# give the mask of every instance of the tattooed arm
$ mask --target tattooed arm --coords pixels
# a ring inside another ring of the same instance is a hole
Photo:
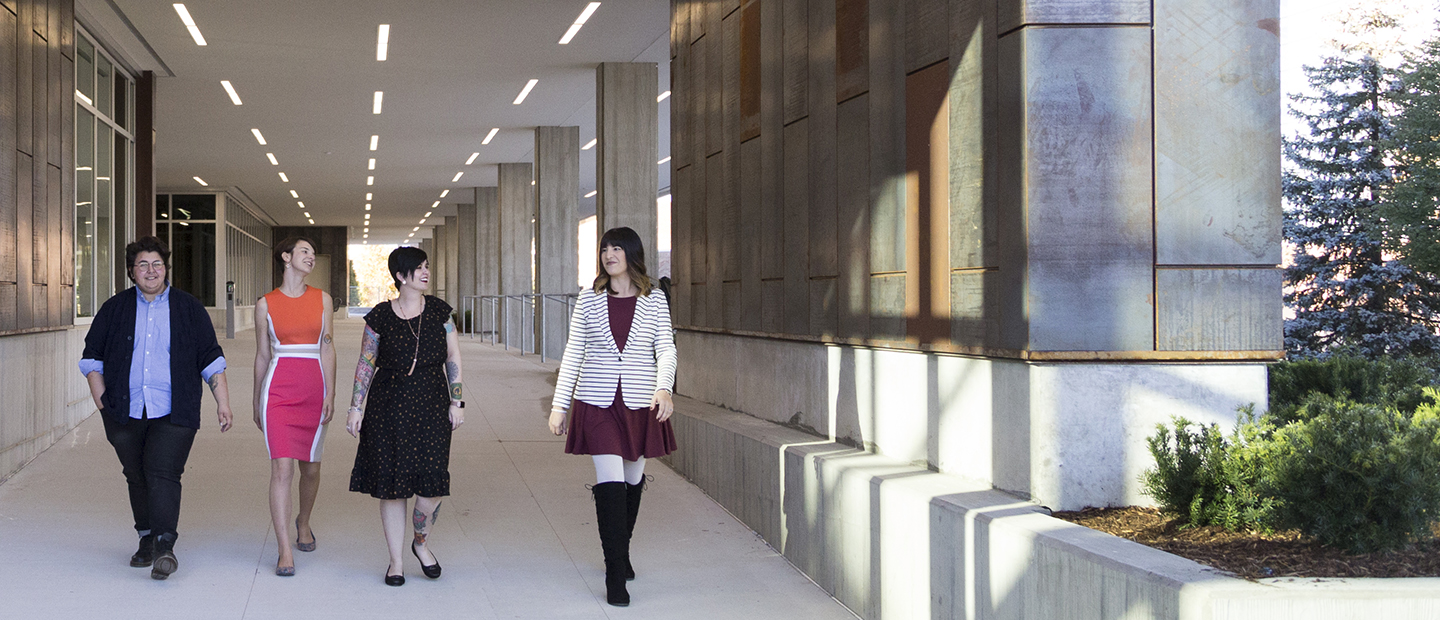
[[[464,409],[459,406],[463,399],[463,376],[461,370],[461,357],[458,336],[453,321],[446,321],[445,326],[447,349],[447,360],[445,365],[450,399],[451,399],[449,414],[452,425],[452,430],[456,429],[464,422]]]
[[[206,380],[217,403],[217,409],[218,421],[222,432],[228,431],[232,424],[232,416],[229,403],[228,388],[225,373],[221,371],[213,374]]]
[[[357,365],[352,393],[352,403],[347,415],[347,431],[358,437],[363,419],[363,411],[361,407],[364,402],[375,374],[378,358],[379,337],[377,333],[367,325],[362,338],[362,347],[360,357]]]

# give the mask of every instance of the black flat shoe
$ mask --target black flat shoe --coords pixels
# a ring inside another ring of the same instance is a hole
[[[436,579],[440,577],[442,569],[437,560],[435,564],[426,566],[420,558],[414,542],[412,540],[412,552],[421,564],[422,571],[425,576],[431,579]]]
[[[318,540],[315,536],[312,527],[312,541],[308,543],[301,542],[299,536],[299,527],[298,516],[295,525],[296,523],[297,532],[296,547],[299,551],[306,552],[311,552],[315,551]]]
[[[399,575],[392,575],[386,574],[384,578],[385,584],[389,586],[403,586],[405,583],[405,578],[403,574]]]
[[[165,580],[178,569],[178,561],[172,551],[168,550],[164,550],[157,553],[153,559],[153,563],[151,577],[156,580]]]
[[[154,535],[147,535],[140,538],[139,545],[137,550],[130,559],[130,567],[148,567],[152,565],[154,554]]]

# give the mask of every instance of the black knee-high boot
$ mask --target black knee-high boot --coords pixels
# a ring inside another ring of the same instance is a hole
[[[629,541],[627,519],[627,485],[623,482],[607,482],[594,485],[592,489],[596,507],[597,524],[606,566],[606,578],[607,602],[614,606],[628,606],[630,599],[625,583]]]
[[[636,576],[628,555],[629,541],[633,539],[633,533],[637,519],[643,491],[646,482],[642,479],[641,483],[632,485],[627,484],[627,552],[625,566],[626,580],[633,580]]]

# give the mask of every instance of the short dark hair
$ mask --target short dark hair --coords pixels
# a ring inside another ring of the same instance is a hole
[[[165,266],[168,280],[170,250],[164,242],[153,236],[146,236],[130,243],[125,247],[126,261],[126,273],[131,281],[135,283],[134,268],[139,253],[146,252],[154,252],[160,255],[161,259]]]
[[[296,245],[300,242],[307,242],[318,255],[319,249],[316,243],[307,237],[301,236],[292,236],[286,238],[279,243],[275,245],[273,252],[274,261],[283,269],[285,262],[281,255],[287,253],[292,253]]]
[[[628,274],[633,282],[638,288],[641,296],[649,295],[654,285],[647,273],[643,244],[637,232],[628,227],[617,227],[606,231],[602,236],[597,247],[599,253],[603,253],[604,248],[611,246],[618,247],[625,253]],[[598,273],[593,285],[594,291],[598,293],[604,291],[615,293],[610,287],[610,277],[605,270],[603,260],[597,261]]]
[[[398,275],[411,276],[428,258],[427,254],[417,247],[403,246],[397,248],[391,252],[388,258],[388,270],[394,280],[395,288],[399,290],[401,283]]]

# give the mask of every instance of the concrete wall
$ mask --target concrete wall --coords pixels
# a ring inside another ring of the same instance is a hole
[[[0,359],[12,361],[6,365],[6,380],[0,383],[0,483],[96,411],[85,382],[78,369],[88,325],[52,331],[0,337]]]
[[[977,481],[942,473],[682,397],[672,418],[681,449],[665,459],[670,466],[693,481],[826,590],[864,619],[1029,620],[1039,618],[1091,618],[1109,620],[1228,620],[1233,619],[1334,620],[1353,618],[1430,618],[1440,616],[1440,579],[1275,579],[1253,582],[1233,578],[1198,563],[1047,516],[1042,508]]]

